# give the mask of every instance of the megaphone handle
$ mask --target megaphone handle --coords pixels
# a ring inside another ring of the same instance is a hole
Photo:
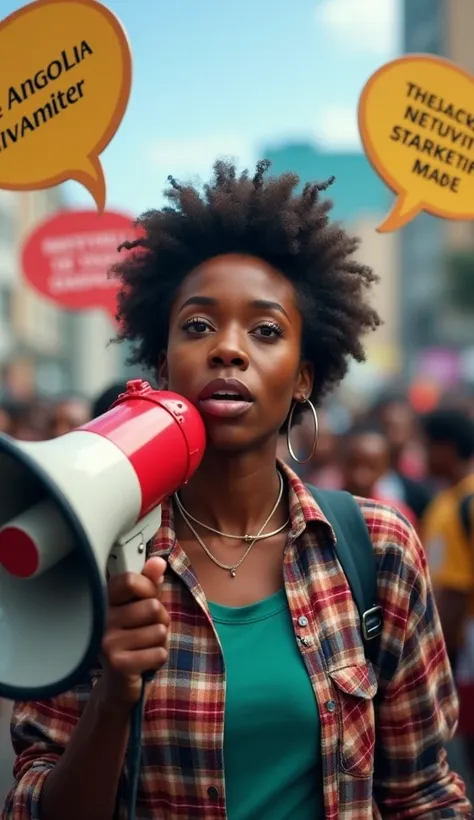
[[[110,576],[128,572],[141,573],[146,561],[146,545],[151,541],[158,531],[161,525],[161,506],[157,506],[137,523],[128,533],[124,534],[114,543],[109,555],[107,566]]]
[[[142,572],[146,558],[146,544],[141,534],[126,544],[115,544],[109,558],[108,568],[110,575],[116,574],[129,571]],[[142,674],[142,679],[145,684],[152,681],[155,675],[155,670],[150,670]]]
[[[126,544],[115,543],[109,555],[107,566],[108,571],[111,576],[130,572],[141,573],[146,561],[146,544],[141,536]]]

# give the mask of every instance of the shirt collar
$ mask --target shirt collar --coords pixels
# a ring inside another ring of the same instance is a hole
[[[328,527],[332,532],[332,528],[312,494],[308,488],[295,472],[284,462],[278,461],[279,468],[287,481],[289,493],[289,508],[291,529],[297,537],[302,534],[308,524],[312,522],[318,522]]]

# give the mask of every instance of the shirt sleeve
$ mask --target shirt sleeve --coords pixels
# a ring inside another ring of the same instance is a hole
[[[446,744],[454,735],[458,719],[458,702],[422,546],[413,528],[394,512],[382,523],[376,521],[372,535],[385,542],[379,565],[379,597],[385,614],[380,659],[379,693],[376,705],[377,739],[374,784],[374,798],[385,820],[441,820],[445,818],[472,819],[472,808],[465,795],[465,787],[460,777],[450,769],[447,761]]]
[[[76,693],[71,692],[52,700],[46,701],[15,703],[11,721],[11,737],[16,757],[14,765],[14,783],[5,799],[1,820],[41,820],[40,811],[40,797],[45,780],[60,758],[79,719],[81,712],[80,699]]]
[[[399,511],[408,521],[416,530],[418,526],[418,522],[416,517],[414,513],[408,505],[398,500],[394,505]]]

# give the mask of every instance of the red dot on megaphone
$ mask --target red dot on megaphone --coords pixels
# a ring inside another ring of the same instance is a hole
[[[3,566],[11,575],[21,578],[29,578],[35,574],[39,565],[39,559],[37,547],[32,538],[25,532],[17,527],[11,526],[7,526],[0,531],[0,566]]]

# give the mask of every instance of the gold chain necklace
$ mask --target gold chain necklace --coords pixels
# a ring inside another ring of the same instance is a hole
[[[241,559],[236,564],[228,565],[221,562],[216,558],[212,554],[196,531],[190,519],[191,515],[185,510],[176,493],[174,496],[177,505],[183,519],[191,531],[202,548],[214,564],[225,570],[230,572],[231,577],[235,578],[236,572],[250,552],[255,543],[261,538],[261,534],[273,516],[280,503],[282,497],[284,485],[282,476],[279,472],[280,486],[279,494],[274,506],[256,536],[250,536],[241,537],[241,539],[249,543],[248,547]],[[283,526],[268,535],[263,537],[269,537],[280,532],[288,525],[289,518]],[[224,537],[230,537],[216,530],[211,531]],[[250,537],[250,544],[247,540]],[[236,538],[239,536],[232,536],[231,537]]]
[[[269,517],[263,526],[256,535],[244,534],[246,535],[238,535],[225,533],[205,524],[191,515],[182,503],[177,493],[175,493],[174,497],[179,510],[183,517],[186,517],[188,523],[191,521],[210,532],[229,539],[239,540],[248,543],[270,538],[278,534],[284,530],[289,523],[289,517],[282,526],[271,532],[262,534],[262,531],[274,514],[281,500],[283,489],[283,479],[279,472],[280,484],[280,491],[275,505]]]

